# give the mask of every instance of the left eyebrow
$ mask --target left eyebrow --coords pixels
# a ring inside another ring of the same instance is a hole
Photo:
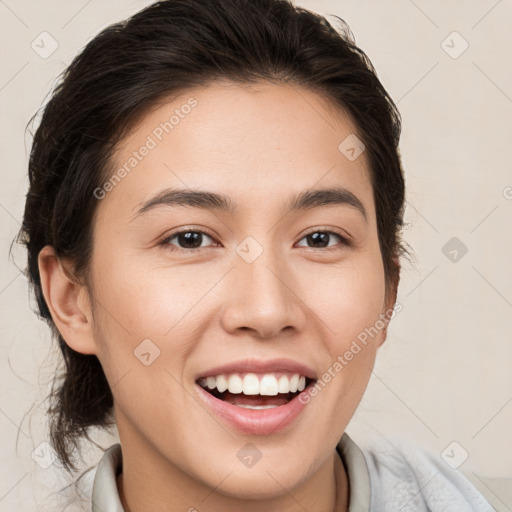
[[[356,209],[364,218],[368,224],[366,211],[362,203],[356,195],[346,188],[339,187],[334,188],[318,189],[308,189],[294,196],[285,209],[284,214],[292,211],[309,209],[323,206],[334,205],[347,205]]]
[[[160,205],[173,206],[186,206],[210,210],[224,211],[235,216],[239,211],[239,205],[228,196],[212,192],[189,189],[166,189],[144,202],[132,217],[132,219]],[[292,197],[284,208],[283,214],[293,211],[308,209],[331,205],[349,205],[361,213],[367,223],[368,222],[366,211],[361,201],[350,190],[340,187],[321,189],[308,189]]]

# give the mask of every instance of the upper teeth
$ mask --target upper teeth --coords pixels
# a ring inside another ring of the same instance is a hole
[[[254,373],[248,373],[243,376],[237,374],[212,376],[200,379],[199,383],[202,387],[206,387],[211,390],[215,388],[221,393],[227,390],[231,393],[236,394],[242,393],[246,395],[260,395],[273,396],[279,393],[287,393],[305,390],[306,377],[298,374],[294,374],[290,377],[286,375],[277,376],[273,374],[266,374],[259,376]]]

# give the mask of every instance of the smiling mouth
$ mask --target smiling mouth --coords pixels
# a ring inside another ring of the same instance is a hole
[[[280,390],[274,386],[269,388],[262,387],[258,389],[257,385],[251,389],[251,388],[236,386],[231,385],[229,389],[223,389],[227,384],[227,380],[224,385],[219,381],[212,379],[208,383],[207,379],[199,379],[196,383],[215,398],[222,401],[242,408],[259,410],[275,408],[287,404],[312,384],[316,381],[307,377],[302,377],[301,382],[298,382],[301,377],[297,376],[296,381],[296,385],[292,385],[292,389],[285,392],[286,386],[284,383]],[[218,387],[222,388],[219,391]]]

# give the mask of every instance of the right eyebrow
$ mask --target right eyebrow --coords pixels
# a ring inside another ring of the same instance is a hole
[[[238,213],[238,205],[227,196],[217,193],[187,189],[167,189],[162,191],[142,204],[132,217],[132,219],[160,205],[175,206],[188,206],[210,210],[222,210],[234,215]]]

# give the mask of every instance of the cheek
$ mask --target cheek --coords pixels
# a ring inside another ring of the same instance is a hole
[[[316,273],[315,282],[318,286],[311,287],[311,291],[308,295],[308,304],[320,319],[318,325],[322,326],[326,347],[329,357],[324,364],[324,371],[317,384],[318,395],[322,395],[324,403],[329,403],[339,420],[338,424],[344,424],[349,420],[361,399],[369,380],[384,325],[382,318],[385,290],[384,270],[379,254],[372,251],[358,259],[354,258],[350,264],[343,265],[336,269],[324,269],[323,273]]]
[[[100,350],[98,355],[118,407],[143,429],[154,428],[151,422],[154,415],[151,404],[154,397],[167,396],[166,400],[171,404],[180,396],[182,380],[187,358],[193,347],[194,332],[191,328],[191,317],[187,316],[197,299],[190,290],[198,287],[192,285],[188,290],[181,274],[170,269],[154,269],[133,257],[122,258],[118,256],[115,265],[95,269],[94,279],[96,291],[95,304],[95,328]]]
[[[176,369],[181,367],[194,346],[194,341],[205,326],[203,320],[204,316],[202,301],[218,280],[219,269],[208,266],[197,267],[193,270],[186,266],[162,266],[161,260],[157,265],[149,258],[145,259],[138,256],[130,255],[125,258],[118,256],[115,265],[95,269],[97,324],[97,335],[104,341],[100,344],[106,358],[110,360],[123,360],[125,365],[132,363],[141,343],[145,340],[151,340],[151,343],[145,342],[148,347],[164,356],[167,349],[172,346],[172,364]],[[162,357],[158,363],[164,361],[168,357]]]
[[[358,259],[354,258],[336,267],[326,267],[318,269],[314,275],[314,280],[309,283],[308,291],[303,292],[307,298],[306,302],[318,316],[324,325],[326,334],[331,341],[332,348],[338,353],[345,351],[352,340],[357,338],[359,334],[377,324],[382,327],[379,321],[380,315],[383,311],[385,290],[384,270],[381,259],[371,252]]]
[[[105,307],[118,322],[118,326],[136,336],[146,336],[155,335],[159,337],[165,334],[179,318],[183,316],[199,291],[204,290],[205,283],[196,278],[194,272],[184,272],[177,268],[158,268],[151,264],[149,257],[146,262],[139,256],[129,256],[123,259],[117,258],[116,265],[109,268],[98,269],[95,276],[96,282],[100,284],[98,288],[98,294]]]

